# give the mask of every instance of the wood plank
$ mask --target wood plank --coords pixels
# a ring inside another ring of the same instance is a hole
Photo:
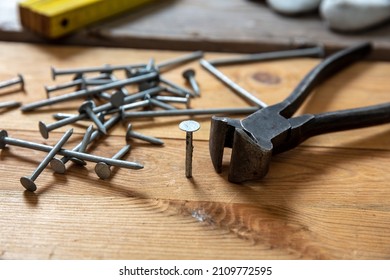
[[[293,48],[306,45],[322,44],[330,51],[363,41],[372,41],[375,45],[375,51],[372,56],[373,59],[390,60],[390,27],[388,23],[373,29],[355,34],[343,34],[330,31],[320,19],[318,14],[309,14],[302,17],[286,17],[272,12],[263,1],[251,1],[233,0],[229,1],[217,0],[212,1],[200,0],[195,1],[187,0],[173,1],[171,0],[145,7],[134,12],[103,23],[97,24],[56,42],[64,44],[103,46],[179,50],[196,50],[251,53],[256,52]],[[33,42],[45,42],[45,40],[23,29],[20,24],[16,4],[18,0],[3,1],[0,5],[0,39]]]
[[[32,173],[45,153],[10,146],[0,152],[0,173],[3,179],[0,187],[0,258],[5,259],[388,259],[390,251],[390,191],[388,185],[390,170],[387,163],[390,153],[388,145],[389,125],[385,125],[348,132],[343,132],[315,137],[293,150],[274,157],[268,176],[262,180],[248,182],[238,185],[227,182],[227,170],[229,150],[225,151],[223,174],[216,174],[211,163],[208,150],[209,117],[197,118],[203,127],[195,134],[193,179],[189,180],[184,176],[184,134],[177,126],[186,117],[133,121],[137,131],[162,138],[166,142],[162,148],[134,141],[131,153],[125,159],[145,164],[142,170],[115,169],[111,180],[99,180],[94,171],[94,163],[82,168],[70,165],[66,175],[54,174],[48,167],[37,180],[38,190],[34,193],[25,192],[19,182],[20,177]],[[0,95],[0,100],[17,99],[27,103],[46,97],[42,85],[51,83],[49,69],[51,65],[63,68],[106,64],[124,64],[124,57],[130,62],[146,62],[151,57],[155,57],[157,62],[184,54],[177,52],[143,50],[45,46],[13,43],[0,43],[0,52],[8,54],[0,65],[0,80],[9,78],[20,72],[26,76],[26,92],[13,91]],[[319,87],[301,109],[299,113],[326,111],[388,102],[389,83],[385,73],[390,73],[388,63],[361,62],[341,73]],[[295,59],[221,68],[227,75],[270,104],[281,101],[311,68],[318,63],[318,59]],[[75,127],[76,132],[66,147],[71,147],[80,140],[85,126],[71,126],[52,132],[48,140],[42,140],[37,129],[38,120],[51,121],[51,113],[61,110],[74,113],[79,101],[23,114],[18,109],[1,114],[3,129],[7,129],[12,137],[50,144],[54,144],[66,128]],[[190,66],[196,69],[203,96],[194,100],[193,108],[249,105],[224,87],[195,62],[166,73],[167,77],[184,86],[181,71]],[[119,125],[111,134],[89,150],[95,155],[110,156],[124,145],[125,125]],[[206,53],[207,58],[220,57],[224,54]],[[57,82],[66,81],[68,77],[59,77]]]

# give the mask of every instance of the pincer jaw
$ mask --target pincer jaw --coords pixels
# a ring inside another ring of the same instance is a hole
[[[234,120],[229,118],[223,117],[219,117],[213,116],[211,122],[210,134],[209,141],[209,149],[212,162],[215,169],[217,173],[222,173],[222,164],[224,149],[226,146],[231,148],[233,144],[234,134],[236,127],[233,123],[240,125],[238,120]]]
[[[222,171],[222,166],[223,152],[225,147],[230,147],[232,150],[229,168],[228,181],[235,183],[239,183],[250,180],[262,179],[267,174],[272,154],[272,144],[269,142],[260,140],[256,140],[243,129],[239,121],[226,118],[213,117],[211,124],[209,148],[212,161],[216,172],[221,173]]]

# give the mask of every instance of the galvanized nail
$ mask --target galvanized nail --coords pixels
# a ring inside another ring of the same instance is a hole
[[[79,98],[86,97],[90,96],[97,93],[111,89],[121,87],[128,85],[138,83],[147,80],[154,79],[158,77],[157,73],[153,72],[148,74],[127,79],[117,81],[107,84],[99,86],[89,89],[85,89],[81,90],[71,93],[59,96],[56,96],[49,99],[42,100],[25,105],[20,108],[24,112],[33,110],[44,106],[53,105],[60,102],[67,101]]]
[[[81,153],[73,150],[61,149],[57,153],[69,157],[75,157],[80,159],[97,163],[102,161],[113,166],[115,166],[132,169],[142,169],[144,165],[134,162],[122,161],[89,154],[85,153]],[[53,148],[52,146],[46,145],[18,139],[8,137],[7,131],[1,129],[0,134],[0,149],[4,148],[7,144],[10,145],[22,147],[36,150],[46,152],[50,152]]]
[[[108,164],[104,162],[100,162],[96,164],[95,168],[95,172],[98,176],[98,177],[102,179],[106,179],[110,178],[112,173],[111,169],[111,165]],[[120,159],[127,153],[128,153],[131,147],[131,145],[129,144],[125,146],[112,157],[112,159]]]
[[[179,126],[180,129],[186,132],[186,153],[185,170],[185,174],[187,178],[191,178],[192,176],[192,166],[193,146],[193,132],[199,130],[200,126],[201,125],[197,122],[192,120],[187,120],[180,123]]]
[[[1,102],[0,105],[0,109],[12,108],[19,107],[21,106],[21,102],[15,101],[7,101],[5,102]]]
[[[35,171],[29,176],[24,176],[20,178],[20,181],[24,188],[28,190],[34,192],[37,188],[35,182],[34,182],[41,173],[46,167],[49,163],[59,151],[66,142],[69,139],[73,132],[73,129],[70,129],[63,135],[56,145],[52,148],[48,154],[39,165]]]
[[[100,131],[104,134],[107,134],[107,132],[104,126],[97,116],[92,110],[95,106],[94,102],[92,101],[86,101],[80,106],[79,110],[80,114],[84,113],[87,114],[90,119],[95,123],[99,130]]]
[[[256,97],[241,87],[237,84],[233,82],[226,76],[212,65],[210,63],[203,59],[201,59],[200,62],[201,65],[218,79],[226,85],[235,92],[245,99],[261,108],[267,107],[267,104],[260,100]]]
[[[248,114],[253,113],[259,109],[258,107],[246,107],[242,108],[221,108],[199,109],[186,109],[166,110],[144,111],[128,112],[122,111],[122,119],[132,118],[153,117],[159,117],[182,116],[206,115],[214,115],[223,114],[227,115],[236,114]]]
[[[66,173],[66,169],[65,165],[68,160],[64,157],[60,159],[54,158],[50,161],[50,165],[54,172],[62,174]],[[85,152],[86,148],[89,143],[91,136],[93,132],[93,127],[91,124],[87,129],[81,142],[81,145],[78,151],[81,152]],[[72,161],[79,165],[86,165],[86,162],[77,158],[71,158]]]
[[[0,82],[0,88],[5,88],[13,85],[20,84],[23,91],[24,87],[24,79],[22,75],[20,74],[18,74],[17,77],[6,81]]]
[[[188,69],[182,73],[182,75],[191,86],[193,90],[194,93],[198,96],[200,96],[200,89],[198,84],[195,78],[195,70],[191,69]]]
[[[134,138],[148,142],[152,144],[159,145],[163,145],[164,143],[163,141],[155,137],[143,135],[143,134],[136,132],[132,130],[132,124],[129,124],[127,129],[126,136],[126,140],[128,140],[132,138]]]
[[[231,57],[229,58],[224,58],[209,60],[209,63],[215,66],[222,66],[242,63],[246,63],[264,61],[272,60],[277,59],[282,59],[300,57],[324,57],[324,49],[321,47],[310,47],[312,48],[307,48],[291,50],[287,50],[267,52],[251,54]]]
[[[204,51],[195,51],[195,52],[179,57],[172,59],[167,60],[157,64],[157,68],[158,68],[160,72],[164,72],[172,69],[173,68],[189,62],[194,60],[202,58],[204,53],[202,52]]]

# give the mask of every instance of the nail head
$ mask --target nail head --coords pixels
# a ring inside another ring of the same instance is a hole
[[[193,120],[187,120],[185,121],[184,121],[179,124],[179,128],[184,131],[189,132],[194,132],[200,129],[200,124],[197,122]]]
[[[191,77],[195,76],[195,71],[193,69],[189,69],[185,71],[182,73],[182,75],[185,79],[189,79]]]
[[[53,158],[50,162],[50,166],[53,170],[53,171],[57,173],[64,174],[66,172],[66,168],[64,163],[59,159],[55,158]]]
[[[23,187],[27,190],[32,192],[36,191],[37,188],[36,185],[32,179],[31,181],[31,178],[24,176],[20,178],[20,181]]]
[[[45,123],[41,121],[39,121],[39,130],[43,138],[48,139],[49,135],[47,127]]]
[[[111,175],[111,170],[109,165],[103,162],[98,162],[95,167],[95,171],[99,178],[104,179],[108,179]]]

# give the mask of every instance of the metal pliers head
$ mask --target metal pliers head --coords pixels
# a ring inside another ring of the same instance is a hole
[[[260,109],[242,120],[237,120],[224,117],[213,117],[211,123],[209,146],[211,158],[215,169],[219,174],[222,170],[224,147],[232,148],[229,170],[228,180],[237,183],[264,177],[268,171],[272,155],[291,149],[308,138],[315,135],[332,132],[369,126],[390,122],[390,103],[348,110],[344,110],[319,114],[306,114],[296,117],[292,117],[296,111],[315,86],[321,83],[336,73],[370,53],[372,47],[370,43],[364,43],[340,51],[328,57],[308,73],[288,97],[283,101],[271,106]]]

